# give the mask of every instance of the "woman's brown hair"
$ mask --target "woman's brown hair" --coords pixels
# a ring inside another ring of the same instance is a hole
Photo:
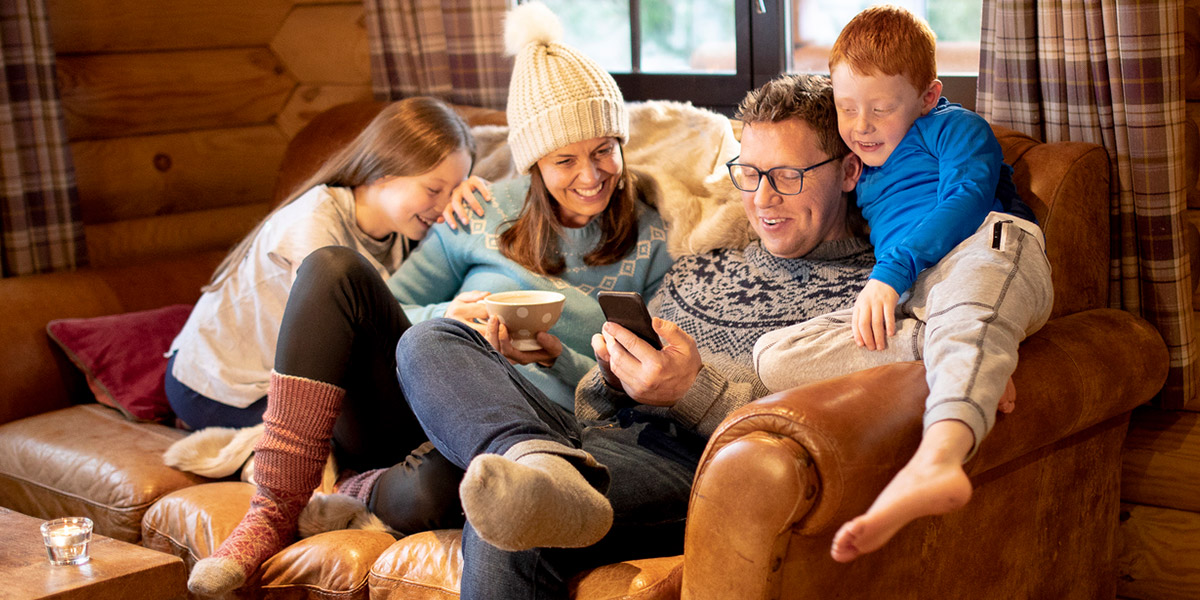
[[[224,259],[203,291],[214,289],[245,256],[264,223],[276,213],[316,186],[323,185],[352,188],[371,183],[388,176],[413,176],[423,174],[437,167],[446,156],[460,149],[466,149],[473,165],[475,158],[475,144],[468,126],[454,110],[442,101],[429,97],[412,97],[388,104],[381,110],[355,139],[328,159],[306,180],[291,192],[287,199],[266,216]]]
[[[504,256],[533,272],[545,276],[559,275],[565,270],[565,262],[559,250],[558,241],[564,231],[558,213],[558,205],[547,189],[538,166],[535,162],[530,168],[530,186],[521,212],[499,236],[499,249]],[[625,257],[636,243],[638,237],[637,192],[633,176],[628,168],[623,168],[618,185],[604,211],[597,216],[601,237],[596,246],[584,256],[585,264],[596,266],[612,264]]]

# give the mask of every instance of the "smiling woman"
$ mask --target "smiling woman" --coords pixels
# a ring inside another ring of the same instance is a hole
[[[623,173],[623,160],[620,154],[619,141],[615,138],[596,138],[568,145],[538,160],[536,168],[549,194],[558,201],[558,217],[563,226],[577,228],[586,225],[591,219],[605,210],[613,190],[622,184],[620,178]]]

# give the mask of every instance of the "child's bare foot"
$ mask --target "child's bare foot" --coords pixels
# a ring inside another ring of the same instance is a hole
[[[998,409],[999,413],[1007,414],[1011,413],[1015,408],[1016,391],[1011,376],[1007,382],[1005,389],[999,400]]]
[[[930,426],[916,454],[888,484],[866,513],[844,524],[835,535],[830,554],[837,562],[848,562],[862,555],[879,549],[904,526],[920,517],[949,513],[965,505],[972,494],[971,484],[962,467],[962,462],[974,443],[972,431],[964,424],[957,421],[941,421]]]

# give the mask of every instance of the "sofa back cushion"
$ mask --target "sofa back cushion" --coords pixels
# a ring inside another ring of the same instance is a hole
[[[1014,168],[1014,182],[1023,200],[1033,209],[1046,236],[1048,256],[1051,264],[1055,298],[1052,317],[1107,306],[1110,245],[1109,234],[1109,162],[1107,153],[1100,145],[1078,142],[1042,143],[1022,133],[999,126],[992,126],[1002,146],[1006,162]]]

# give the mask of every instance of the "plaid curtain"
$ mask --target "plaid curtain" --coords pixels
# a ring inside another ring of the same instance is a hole
[[[1154,1],[1100,0],[1087,2],[984,0],[977,110],[990,122],[1016,129],[1045,141],[1073,140],[1103,144],[1111,160],[1111,226],[1110,305],[1142,315],[1160,331],[1170,350],[1170,376],[1161,396],[1164,407],[1179,408],[1191,401],[1196,391],[1197,347],[1192,330],[1193,314],[1189,263],[1184,234],[1186,203],[1184,128],[1186,118],[1182,71],[1184,10],[1182,0]]]
[[[2,51],[0,98],[0,179],[3,183],[3,197],[0,201],[0,274],[10,276],[73,268],[87,264],[73,165],[68,149],[62,111],[57,92],[55,61],[44,0],[0,0],[0,44]]]
[[[437,96],[450,102],[497,109],[505,108],[512,60],[503,53],[503,17],[509,6],[509,0],[363,0],[370,40],[371,65],[374,93],[377,98],[389,100],[418,95]]]

